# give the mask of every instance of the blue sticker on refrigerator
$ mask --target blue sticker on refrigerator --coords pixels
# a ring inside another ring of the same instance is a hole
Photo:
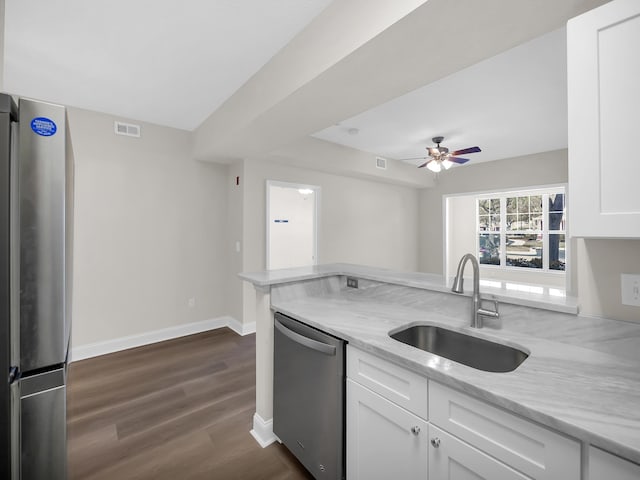
[[[55,123],[50,119],[46,117],[35,117],[31,122],[31,129],[37,134],[41,136],[53,136],[57,131],[57,127]]]

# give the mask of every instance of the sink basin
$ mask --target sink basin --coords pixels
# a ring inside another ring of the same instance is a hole
[[[435,326],[427,325],[419,325],[406,328],[390,335],[393,339],[431,353],[480,370],[491,372],[509,372],[514,370],[528,357],[527,353],[515,348],[450,330]]]

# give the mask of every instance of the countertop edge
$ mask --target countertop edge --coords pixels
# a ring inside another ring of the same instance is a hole
[[[326,264],[322,265],[277,270],[239,273],[238,277],[251,283],[256,287],[263,289],[271,286],[304,281],[335,276],[351,276],[362,279],[453,294],[441,275],[416,272],[402,272],[379,268],[348,264]],[[576,298],[571,297],[552,297],[542,294],[522,292],[509,292],[503,289],[482,286],[481,290],[485,297],[497,300],[500,302],[576,315],[579,311]],[[469,296],[470,292],[463,294]]]

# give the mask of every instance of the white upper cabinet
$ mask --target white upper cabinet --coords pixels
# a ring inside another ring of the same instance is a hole
[[[568,126],[570,235],[580,237],[623,238],[640,238],[640,0],[615,0],[568,21],[567,28],[568,79]]]

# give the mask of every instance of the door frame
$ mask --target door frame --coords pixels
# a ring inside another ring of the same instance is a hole
[[[265,242],[265,266],[266,270],[270,269],[270,210],[270,199],[271,187],[289,188],[296,189],[309,189],[314,191],[315,197],[315,203],[313,211],[313,243],[312,247],[313,259],[312,265],[318,265],[318,221],[320,209],[321,187],[316,185],[278,181],[276,180],[266,180],[266,199],[265,203],[266,207],[265,216],[266,231]]]

